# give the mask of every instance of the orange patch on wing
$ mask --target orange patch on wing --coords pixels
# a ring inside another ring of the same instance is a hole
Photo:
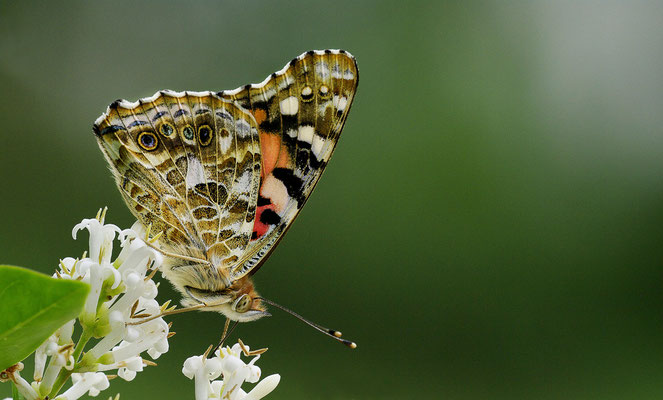
[[[268,176],[276,166],[281,146],[281,138],[277,135],[269,133],[260,133],[261,150],[263,163],[262,176]]]
[[[265,110],[261,109],[257,108],[259,109],[254,110],[253,114],[256,121],[259,126],[266,118],[267,117],[266,112]]]
[[[291,168],[292,164],[290,161],[290,158],[287,152],[282,152],[278,160],[276,167],[283,168]]]

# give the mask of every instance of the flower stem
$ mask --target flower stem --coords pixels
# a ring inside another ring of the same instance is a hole
[[[84,328],[80,338],[74,350],[73,357],[76,363],[77,362],[78,362],[81,354],[85,346],[90,339],[91,337],[91,332],[87,329]]]
[[[60,372],[53,386],[53,388],[49,394],[48,398],[55,398],[56,396],[74,371],[70,371],[64,368],[60,371]]]

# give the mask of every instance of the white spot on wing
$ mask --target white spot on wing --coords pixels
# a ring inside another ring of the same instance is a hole
[[[231,231],[234,234],[231,236],[234,236],[238,233],[236,232],[240,232],[241,224],[241,222],[236,222],[232,224],[225,225],[223,229],[226,230],[226,229]]]
[[[332,100],[332,105],[339,111],[344,111],[347,105],[347,98],[344,96],[334,96]]]
[[[288,203],[289,199],[286,188],[282,182],[270,174],[265,179],[262,185],[261,190],[261,194],[265,197],[270,199],[275,205],[277,213],[282,213]]]
[[[328,66],[327,63],[322,62],[316,65],[316,71],[318,76],[322,79],[327,79],[330,75],[330,71]]]
[[[248,170],[243,172],[237,180],[236,187],[232,189],[235,191],[245,192],[249,192],[251,188],[252,178],[252,170]]]
[[[297,98],[293,96],[290,96],[280,102],[280,110],[282,114],[287,115],[294,115],[298,112],[299,102]]]
[[[313,138],[314,134],[314,128],[311,126],[306,126],[308,125],[304,126],[300,126],[299,129],[298,139],[307,143],[312,143]]]
[[[263,100],[264,101],[268,101],[273,97],[275,96],[277,92],[275,88],[274,87],[270,87],[270,88],[264,91],[265,92],[260,92],[256,97]]]
[[[249,135],[250,131],[250,126],[248,122],[242,119],[240,119],[236,121],[236,128],[237,132],[240,137],[245,137]]]
[[[227,152],[230,147],[232,143],[233,137],[231,134],[229,134],[225,136],[226,137],[219,135],[219,136],[218,140],[221,152],[224,154]]]
[[[290,85],[294,83],[294,81],[292,77],[288,75],[283,75],[284,79],[278,82],[277,86],[279,90],[283,90],[285,89]]]
[[[198,184],[206,182],[204,171],[203,167],[201,163],[197,158],[193,157],[188,157],[188,167],[186,179],[186,186],[189,188],[193,188]]]
[[[337,63],[335,63],[332,68],[332,77],[336,79],[341,79],[342,77],[341,68],[339,64]]]

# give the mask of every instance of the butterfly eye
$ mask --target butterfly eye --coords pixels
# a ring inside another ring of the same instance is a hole
[[[237,299],[233,305],[234,310],[239,313],[243,313],[249,310],[249,308],[251,304],[251,298],[247,294],[243,294]]]
[[[202,146],[206,146],[211,142],[212,136],[212,132],[209,126],[207,125],[203,125],[198,128],[198,137],[199,141]]]
[[[146,131],[148,132],[142,132],[138,137],[138,143],[144,150],[151,151],[157,148],[158,144],[158,140],[155,134],[152,132]]]
[[[169,123],[164,123],[161,125],[159,130],[161,134],[167,137],[171,135],[174,131],[174,127]]]
[[[191,126],[190,125],[186,125],[182,130],[182,134],[186,140],[192,140],[194,136],[194,132]]]
[[[326,85],[321,85],[319,89],[319,93],[321,98],[325,99],[330,97],[331,93],[329,89]]]
[[[307,102],[311,101],[313,98],[313,91],[311,87],[310,86],[306,86],[302,89],[301,94],[302,101]]]

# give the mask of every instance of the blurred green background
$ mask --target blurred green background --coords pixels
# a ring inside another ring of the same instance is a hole
[[[324,324],[341,330],[360,347],[350,351],[275,309],[273,318],[239,326],[235,335],[254,347],[270,347],[259,363],[264,375],[279,372],[283,380],[270,399],[389,399],[394,398],[489,399],[660,399],[663,395],[663,75],[663,4],[655,2],[617,1],[498,2],[214,1],[187,2],[37,3],[0,1],[0,177],[0,261],[52,273],[60,257],[81,255],[87,240],[72,241],[71,227],[103,206],[110,207],[107,221],[128,228],[133,220],[115,188],[91,130],[92,123],[115,98],[138,99],[165,88],[177,90],[221,90],[259,81],[308,49],[343,48],[356,55],[361,73],[359,90],[337,151],[318,188],[282,244],[255,278],[260,293]],[[210,313],[175,315],[171,350],[130,383],[115,381],[102,397],[121,392],[123,398],[193,399],[193,384],[179,372],[185,357],[200,353],[219,336],[224,318]],[[164,281],[160,300],[177,297]],[[1,384],[0,395],[9,395],[9,384]]]

